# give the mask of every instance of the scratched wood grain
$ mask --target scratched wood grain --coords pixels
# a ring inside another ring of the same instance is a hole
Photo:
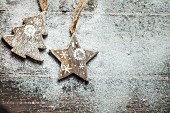
[[[34,16],[40,11],[36,0],[1,0],[0,3],[0,85],[0,103],[4,105],[13,113],[84,113],[166,113],[170,113],[170,65],[169,61],[170,49],[170,0],[90,0],[84,11],[83,11],[77,26],[77,38],[80,44],[84,48],[92,48],[95,50],[99,51],[98,56],[87,65],[87,71],[89,79],[89,82],[85,82],[75,76],[71,76],[61,81],[57,81],[57,77],[60,68],[60,64],[49,52],[49,50],[54,49],[66,48],[70,41],[69,27],[71,20],[71,16],[72,12],[79,0],[49,0],[49,5],[46,16],[47,24],[49,33],[47,37],[44,37],[44,42],[48,49],[40,51],[40,53],[44,60],[44,62],[38,62],[29,58],[23,59],[10,52],[11,47],[6,44],[2,37],[5,34],[12,34],[12,28],[16,26],[21,26],[24,18]]]

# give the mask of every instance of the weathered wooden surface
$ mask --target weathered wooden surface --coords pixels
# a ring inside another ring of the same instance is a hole
[[[96,58],[87,65],[88,75],[90,79],[88,83],[86,83],[72,76],[59,82],[57,80],[57,73],[59,72],[60,64],[53,58],[48,53],[50,49],[59,48],[66,48],[70,41],[69,28],[71,20],[71,13],[76,5],[76,1],[74,4],[71,0],[49,0],[49,7],[47,11],[47,24],[49,32],[48,39],[46,37],[44,41],[48,49],[40,52],[45,62],[41,63],[30,59],[23,59],[10,52],[10,47],[1,40],[0,43],[0,74],[1,72],[0,83],[0,99],[1,103],[7,106],[13,113],[31,112],[36,113],[44,113],[67,112],[71,113],[75,112],[110,113],[116,112],[121,113],[127,112],[170,113],[170,83],[169,79],[170,69],[169,59],[170,51],[170,0],[91,0],[88,4],[79,21],[77,29],[77,38],[82,48],[92,48],[100,52]],[[38,5],[36,0],[0,0],[0,26],[1,39],[3,34],[11,34],[12,27],[22,25],[22,18],[24,18],[36,15],[39,9]]]

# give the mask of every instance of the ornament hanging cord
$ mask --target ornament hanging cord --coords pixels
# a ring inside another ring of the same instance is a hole
[[[38,0],[39,3],[42,11],[46,11],[48,7],[48,0]]]
[[[86,5],[87,4],[87,0],[81,0],[75,9],[73,13],[73,16],[72,21],[70,25],[70,32],[72,36],[74,34],[76,30],[76,26],[82,11]]]

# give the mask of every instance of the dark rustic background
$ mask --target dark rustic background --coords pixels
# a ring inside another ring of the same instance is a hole
[[[2,39],[2,35],[7,34],[11,34],[12,27],[22,25],[22,19],[27,17],[36,15],[40,9],[36,0],[0,0],[0,71],[0,102],[6,106],[13,113],[98,113],[163,113],[170,113],[170,25],[170,0],[89,0],[88,4],[82,14],[78,23],[77,30],[77,37],[82,47],[99,51],[99,55],[88,64],[88,74],[89,82],[84,82],[78,78],[72,76],[61,81],[57,81],[57,75],[59,71],[60,65],[55,58],[48,54],[49,49],[62,48],[66,48],[70,40],[69,31],[69,27],[71,20],[71,16],[72,12],[79,0],[49,0],[49,5],[46,16],[49,35],[44,39],[47,49],[40,52],[45,61],[43,63],[37,62],[29,58],[23,59],[10,52],[11,47],[8,46]]]

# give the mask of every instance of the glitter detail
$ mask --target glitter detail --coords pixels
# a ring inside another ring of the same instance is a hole
[[[32,25],[26,25],[24,29],[24,34],[25,34],[30,37],[31,35],[33,37],[36,31],[35,27]]]
[[[74,53],[74,58],[77,60],[83,60],[85,57],[85,51],[83,49],[79,48],[75,50]]]
[[[36,25],[39,25],[41,23],[40,19],[36,18],[34,20]]]

